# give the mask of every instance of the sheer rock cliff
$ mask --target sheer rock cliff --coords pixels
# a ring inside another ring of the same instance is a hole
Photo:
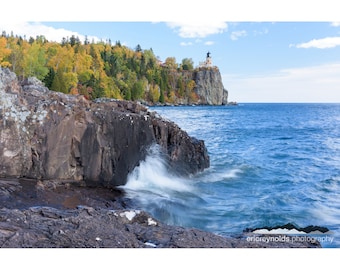
[[[198,104],[207,105],[226,105],[228,102],[228,91],[224,87],[222,82],[222,78],[219,69],[216,67],[212,67],[210,68],[201,68],[194,72],[193,75],[196,86],[195,91],[199,97]]]

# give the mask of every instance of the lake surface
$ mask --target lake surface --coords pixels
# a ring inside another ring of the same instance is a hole
[[[164,222],[173,225],[198,228],[225,236],[240,233],[247,228],[273,227],[290,223],[300,227],[312,225],[327,227],[330,231],[333,239],[321,243],[323,247],[340,247],[340,104],[256,104],[247,103],[236,106],[212,106],[152,107],[151,110],[176,123],[190,135],[205,141],[210,157],[211,166],[202,173],[186,178],[171,175],[166,169],[166,164],[160,157],[157,147],[152,148],[148,157],[129,177],[128,183],[124,188],[129,196],[137,200],[140,206]]]

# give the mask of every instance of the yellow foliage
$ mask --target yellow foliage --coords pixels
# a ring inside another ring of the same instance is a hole
[[[63,73],[63,79],[65,86],[66,89],[64,90],[68,90],[69,88],[70,92],[72,88],[76,88],[78,81],[77,74],[76,74],[72,72],[66,72],[68,73]]]
[[[194,80],[190,80],[187,84],[187,88],[190,92],[191,91],[196,87],[196,84]]]
[[[70,90],[70,94],[74,95],[78,95],[79,93],[79,92],[77,88],[78,87],[74,87]]]
[[[175,103],[176,95],[175,96],[175,91],[173,90],[171,90],[168,96],[165,97],[165,101],[169,103]]]
[[[160,93],[160,89],[158,85],[156,84],[154,85],[150,85],[150,89],[149,94],[151,101],[154,103],[159,101]]]
[[[0,40],[0,66],[2,66],[6,67],[10,66],[10,63],[7,61],[5,61],[3,60],[11,54],[11,50],[8,48],[7,47],[7,39],[5,37],[1,37]]]
[[[4,61],[0,63],[0,67],[1,66],[5,68],[7,68],[11,67],[11,63],[8,62],[8,61]]]

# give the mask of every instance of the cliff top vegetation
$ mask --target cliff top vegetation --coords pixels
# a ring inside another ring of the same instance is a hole
[[[191,58],[185,58],[178,64],[175,57],[167,57],[164,62],[156,57],[152,49],[142,49],[139,44],[133,49],[123,45],[117,40],[113,45],[111,40],[94,43],[86,39],[82,43],[78,37],[63,38],[61,42],[50,42],[43,36],[31,37],[27,39],[20,36],[8,35],[4,31],[0,37],[0,66],[10,68],[21,79],[29,77],[35,77],[42,81],[50,90],[71,94],[81,94],[90,100],[101,97],[131,100],[141,100],[152,104],[157,103],[174,103],[184,99],[190,102],[194,102],[199,98],[194,90],[195,84],[193,75],[194,71],[202,68],[194,68],[194,64]]]

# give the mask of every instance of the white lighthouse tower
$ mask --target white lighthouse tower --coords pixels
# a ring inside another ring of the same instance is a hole
[[[212,53],[208,52],[206,58],[206,62],[205,63],[207,67],[211,67],[212,66],[212,62],[210,54]]]
[[[212,59],[210,55],[212,54],[209,52],[208,52],[206,56],[206,60],[204,62],[200,62],[199,65],[199,67],[203,68],[212,67]]]

